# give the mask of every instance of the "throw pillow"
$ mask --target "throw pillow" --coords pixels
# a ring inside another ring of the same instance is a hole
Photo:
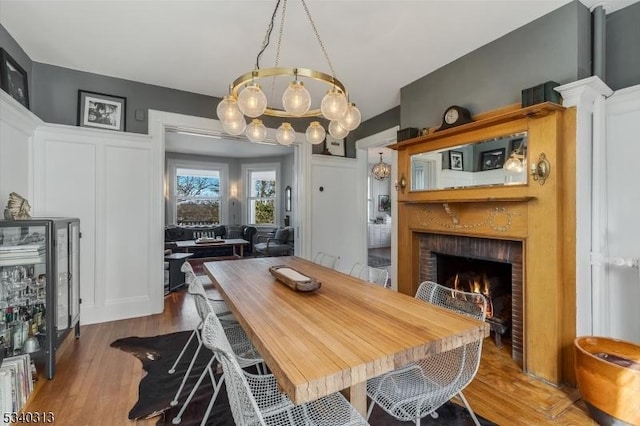
[[[288,239],[288,233],[289,235],[288,229],[284,228],[282,228],[277,230],[273,238],[275,240],[282,244],[286,243]]]

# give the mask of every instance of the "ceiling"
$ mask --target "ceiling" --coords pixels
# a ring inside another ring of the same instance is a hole
[[[130,0],[126,1],[106,0],[0,0],[0,22],[16,40],[33,61],[218,97],[225,95],[231,82],[240,75],[252,70],[276,0]],[[400,88],[462,56],[571,1],[565,0],[306,0],[311,14],[338,78],[346,85],[351,100],[357,104],[365,121],[400,104]],[[287,14],[280,57],[280,66],[311,68],[330,73],[300,2],[292,0],[287,3]],[[278,20],[269,45],[261,61],[261,67],[274,66],[278,29]],[[607,12],[615,11],[639,0],[611,0],[605,3]],[[594,0],[580,0],[588,7],[601,2]]]

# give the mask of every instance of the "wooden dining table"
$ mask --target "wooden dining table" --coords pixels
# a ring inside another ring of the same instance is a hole
[[[490,335],[488,324],[430,304],[297,257],[266,257],[260,258],[206,262],[203,267],[211,279],[276,378],[280,387],[295,404],[305,403],[337,391],[344,391],[354,407],[363,415],[366,411],[366,381],[370,379],[410,363]],[[322,287],[310,292],[296,291],[274,278],[269,271],[269,266],[286,265],[306,276],[320,281]]]

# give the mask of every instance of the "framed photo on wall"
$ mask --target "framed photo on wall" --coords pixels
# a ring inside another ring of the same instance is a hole
[[[124,97],[80,90],[78,92],[78,116],[77,125],[81,126],[120,131],[125,131],[126,125],[126,98]]]
[[[502,168],[505,161],[505,148],[499,148],[497,149],[481,152],[481,170],[483,171],[497,169]]]
[[[462,171],[463,169],[463,152],[457,151],[449,151],[449,155],[450,167],[451,170],[457,170]]]
[[[3,49],[0,48],[0,88],[6,92],[24,106],[28,109],[29,105],[28,80],[26,71]]]
[[[387,212],[391,211],[391,207],[390,196],[388,195],[378,195],[378,211],[383,212]]]
[[[340,156],[345,157],[345,147],[344,143],[345,143],[344,139],[336,139],[327,133],[325,142],[326,144],[326,149],[334,156]]]

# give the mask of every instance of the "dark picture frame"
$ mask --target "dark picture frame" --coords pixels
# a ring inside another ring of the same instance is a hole
[[[450,168],[451,170],[455,170],[462,171],[463,169],[463,152],[459,151],[449,151],[449,160]]]
[[[78,102],[77,125],[83,127],[88,127],[119,131],[125,131],[126,127],[126,97],[112,95],[101,93],[82,90],[78,90]]]
[[[505,161],[505,148],[499,148],[495,149],[481,152],[481,171],[491,170],[498,169],[502,168]]]
[[[345,152],[345,139],[337,139],[333,137],[327,133],[325,141],[325,145],[326,149],[331,155],[345,157],[346,153]]]
[[[9,94],[13,98],[28,109],[29,109],[29,100],[28,77],[26,72],[4,49],[0,48],[0,88]]]
[[[383,212],[388,212],[391,210],[391,206],[390,195],[378,195],[378,211]]]
[[[522,150],[523,151],[518,154],[524,155],[526,159],[527,148],[526,144],[523,144],[524,137],[519,137],[521,138],[517,138],[510,140],[509,155],[513,153],[519,148],[522,143],[523,145]]]

